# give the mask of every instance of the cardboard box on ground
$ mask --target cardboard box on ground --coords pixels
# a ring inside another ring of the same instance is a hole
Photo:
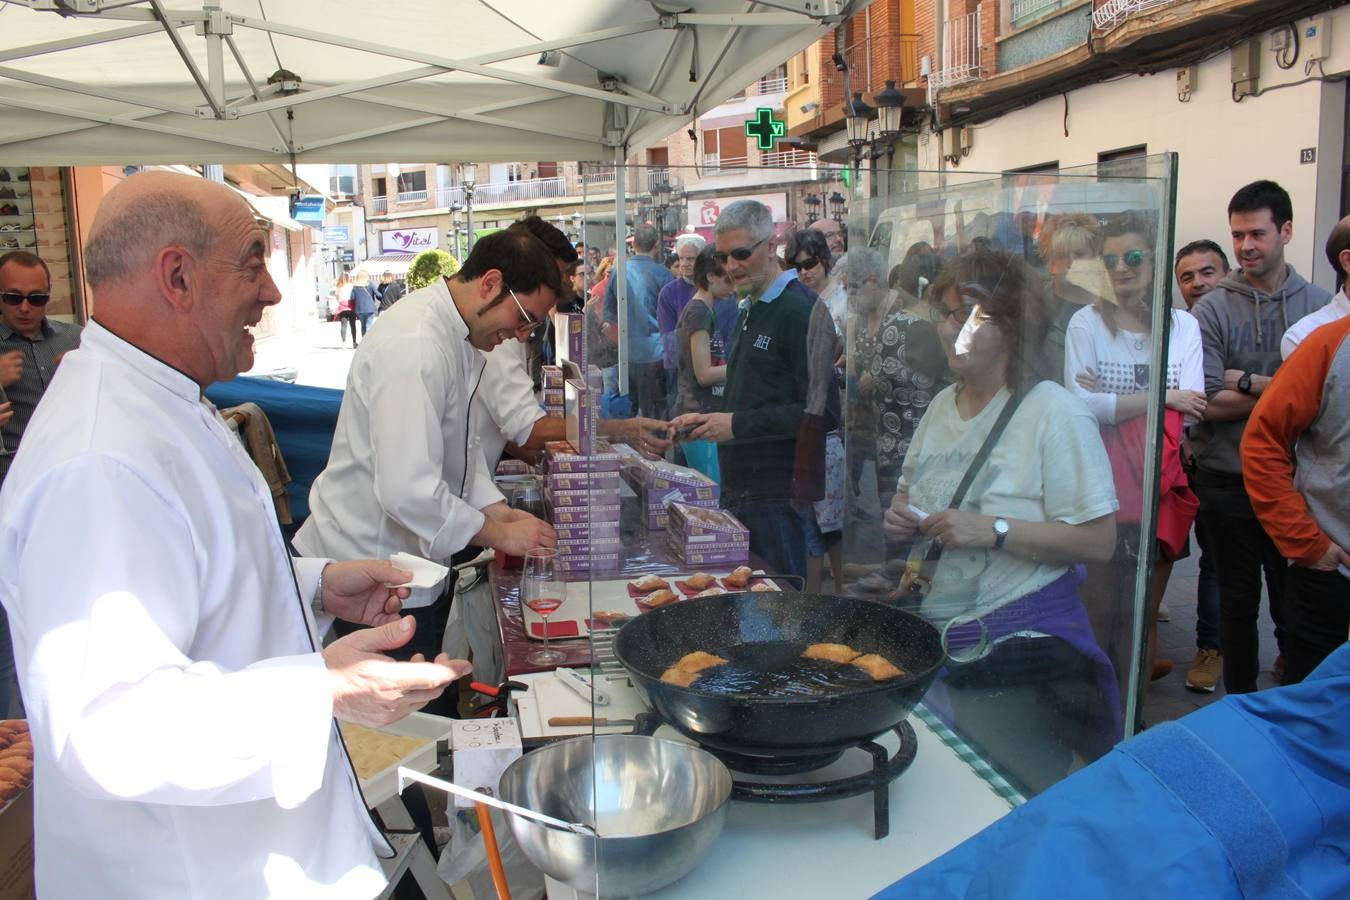
[[[34,885],[34,838],[32,789],[29,788],[13,799],[0,810],[0,900],[31,900],[36,896]]]

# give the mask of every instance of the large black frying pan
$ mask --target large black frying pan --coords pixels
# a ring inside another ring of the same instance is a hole
[[[781,592],[745,592],[694,598],[653,610],[628,621],[615,638],[616,655],[649,705],[660,717],[692,739],[709,748],[741,756],[779,758],[829,755],[877,736],[904,719],[926,691],[944,661],[939,630],[919,616],[891,605],[848,597]],[[809,643],[845,643],[864,653],[878,653],[904,670],[904,676],[877,682],[852,666],[799,659]],[[730,664],[709,669],[688,689],[659,681],[664,671],[686,654],[700,649],[730,659]]]

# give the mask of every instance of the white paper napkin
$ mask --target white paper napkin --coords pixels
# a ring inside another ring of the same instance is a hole
[[[390,555],[390,562],[397,567],[412,572],[414,576],[405,586],[417,588],[431,588],[440,584],[445,578],[449,572],[449,568],[425,559],[408,553],[401,552]]]

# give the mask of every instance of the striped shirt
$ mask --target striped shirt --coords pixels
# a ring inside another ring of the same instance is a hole
[[[4,447],[11,452],[17,450],[27,425],[56,371],[57,359],[60,355],[79,346],[81,331],[80,326],[44,318],[40,333],[36,339],[31,339],[0,323],[0,356],[17,350],[24,354],[21,380],[2,389],[12,405],[14,416],[3,429]],[[13,456],[0,456],[0,484],[5,478]]]

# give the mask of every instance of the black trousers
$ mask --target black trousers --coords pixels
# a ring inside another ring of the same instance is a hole
[[[1301,682],[1331,653],[1346,642],[1350,624],[1350,580],[1338,572],[1319,571],[1292,564],[1288,570],[1285,595],[1285,685]]]
[[[1270,603],[1270,612],[1280,653],[1284,648],[1284,602],[1287,564],[1257,519],[1240,477],[1199,471],[1195,477],[1195,487],[1201,501],[1200,515],[1204,520],[1218,578],[1220,595],[1219,640],[1224,660],[1224,687],[1228,694],[1254,692],[1260,668],[1258,626],[1263,572]]]

